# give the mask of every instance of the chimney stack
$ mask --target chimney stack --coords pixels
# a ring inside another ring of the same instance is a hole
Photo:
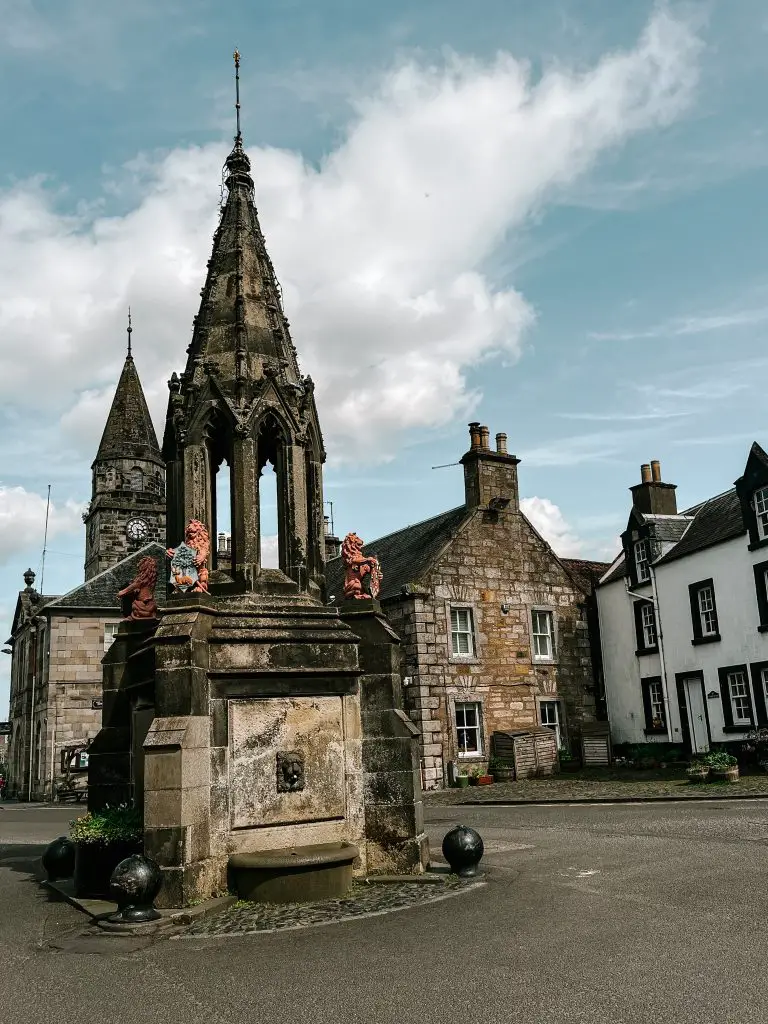
[[[324,552],[326,561],[340,556],[341,551],[341,542],[339,538],[333,535],[330,518],[327,514],[324,518]]]
[[[503,507],[508,512],[517,512],[519,508],[517,469],[520,460],[507,451],[507,433],[496,433],[496,450],[490,448],[490,432],[488,426],[473,421],[469,426],[471,446],[461,460],[464,470],[465,492],[465,503],[468,509],[478,508],[496,510]]]
[[[662,482],[661,475],[661,469],[659,460],[654,460],[641,465],[641,482],[630,488],[633,498],[633,504],[642,514],[671,515],[677,515],[676,489],[675,485]]]

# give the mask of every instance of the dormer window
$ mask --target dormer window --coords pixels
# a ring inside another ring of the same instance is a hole
[[[758,536],[760,540],[768,539],[768,486],[758,489],[754,494],[753,502],[757,525]]]
[[[634,547],[635,568],[638,582],[646,582],[650,577],[648,542],[643,539],[635,542]]]

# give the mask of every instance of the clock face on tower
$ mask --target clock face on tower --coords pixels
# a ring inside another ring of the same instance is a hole
[[[149,529],[147,522],[143,519],[139,518],[130,519],[126,526],[126,533],[129,540],[133,542],[143,541],[148,537]]]

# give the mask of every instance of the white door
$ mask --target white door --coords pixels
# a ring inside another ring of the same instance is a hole
[[[709,749],[709,742],[707,728],[702,681],[700,677],[685,677],[683,683],[690,736],[692,753],[706,753]]]

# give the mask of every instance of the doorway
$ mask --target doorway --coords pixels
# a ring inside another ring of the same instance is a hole
[[[701,673],[677,675],[678,699],[683,740],[688,751],[692,754],[701,754],[709,751],[711,740],[703,677]]]

